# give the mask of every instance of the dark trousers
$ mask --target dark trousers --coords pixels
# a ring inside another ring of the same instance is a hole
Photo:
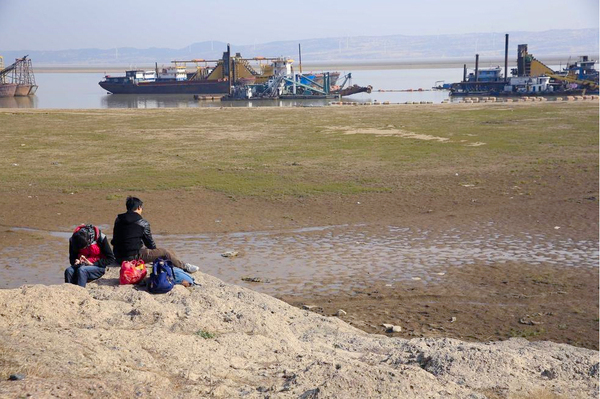
[[[66,269],[64,274],[65,278],[65,283],[77,284],[82,287],[85,287],[88,281],[96,280],[103,276],[105,272],[105,268],[96,266],[81,266],[75,267],[71,266]]]
[[[151,249],[144,248],[140,252],[140,258],[147,264],[151,264],[155,259],[160,258],[165,258],[171,260],[174,266],[179,268],[184,269],[184,265],[182,261],[178,259],[176,255],[170,250],[161,248]]]

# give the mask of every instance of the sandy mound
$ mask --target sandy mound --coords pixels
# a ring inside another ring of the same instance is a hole
[[[335,318],[328,318],[292,307],[276,299],[198,273],[196,277],[201,286],[188,289],[178,286],[168,294],[155,296],[131,286],[118,286],[114,268],[97,284],[91,283],[86,290],[73,285],[47,286],[38,285],[0,291],[0,356],[1,368],[0,397],[22,397],[29,394],[35,397],[150,397],[157,398],[192,397],[305,398],[472,398],[524,397],[537,392],[551,392],[569,397],[596,397],[598,390],[598,352],[566,345],[517,339],[495,343],[467,343],[450,339],[395,339],[364,333]],[[21,381],[8,381],[9,374],[25,374]]]

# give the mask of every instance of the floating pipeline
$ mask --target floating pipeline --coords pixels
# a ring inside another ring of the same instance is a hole
[[[416,89],[379,89],[375,91],[377,92],[417,92],[434,91],[431,89],[425,89],[420,88]]]

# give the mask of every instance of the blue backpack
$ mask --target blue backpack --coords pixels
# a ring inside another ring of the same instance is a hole
[[[153,264],[153,269],[149,279],[148,290],[151,293],[155,294],[166,293],[172,290],[175,284],[175,279],[173,266],[170,260],[162,258],[157,258]]]

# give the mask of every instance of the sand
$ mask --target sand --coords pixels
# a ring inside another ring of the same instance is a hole
[[[202,397],[293,398],[514,398],[556,394],[571,398],[594,397],[598,391],[598,351],[548,342],[531,342],[518,338],[492,343],[468,343],[453,339],[422,338],[409,340],[368,334],[349,325],[336,317],[326,317],[288,305],[274,298],[197,273],[196,278],[200,286],[189,288],[178,286],[168,294],[153,295],[135,286],[119,286],[117,269],[111,269],[104,278],[83,288],[67,284],[55,286],[36,285],[0,291],[1,370],[0,395],[4,397],[66,397],[89,398],[139,397],[164,398]],[[7,381],[9,373],[25,376],[20,381]]]

